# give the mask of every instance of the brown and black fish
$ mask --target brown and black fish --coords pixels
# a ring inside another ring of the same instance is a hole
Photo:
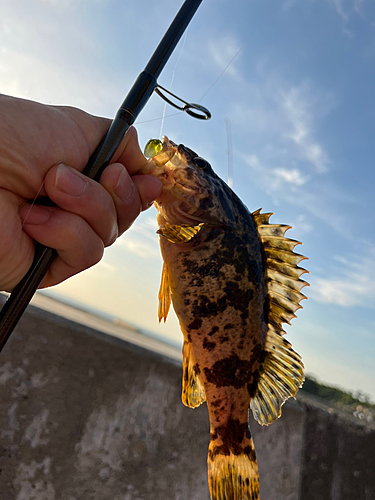
[[[236,195],[213,171],[209,163],[185,146],[175,144],[164,137],[163,143],[150,141],[146,147],[146,156],[154,156],[142,172],[157,176],[163,183],[163,190],[156,202],[161,251],[164,263],[159,298],[159,320],[166,319],[171,301],[178,317],[184,338],[182,401],[188,407],[197,407],[206,400],[209,413],[211,439],[208,454],[208,475],[211,500],[259,500],[259,479],[255,452],[248,425],[248,408],[250,407],[256,420],[263,425],[269,424],[281,415],[281,405],[290,397],[294,397],[304,380],[303,365],[300,357],[283,337],[282,323],[289,323],[305,297],[300,291],[307,283],[299,278],[306,270],[296,266],[304,257],[292,251],[299,242],[285,238],[284,234],[291,226],[268,224],[270,214],[262,214],[259,210],[251,214]],[[153,152],[155,144],[159,149],[158,153]]]

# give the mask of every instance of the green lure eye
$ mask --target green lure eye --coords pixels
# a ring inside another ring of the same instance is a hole
[[[150,139],[147,143],[144,149],[144,155],[148,158],[152,158],[159,154],[162,150],[163,146],[163,142],[158,139]]]

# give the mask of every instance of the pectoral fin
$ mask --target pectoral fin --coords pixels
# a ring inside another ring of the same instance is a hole
[[[164,227],[158,229],[157,233],[164,237],[169,241],[173,243],[180,243],[180,244],[188,242],[199,232],[203,225],[204,224],[200,224],[196,226],[188,226],[174,225],[166,223]]]
[[[159,324],[163,319],[165,323],[170,308],[171,300],[171,291],[169,275],[168,269],[165,263],[163,264],[161,283],[159,291],[159,309],[158,307]]]

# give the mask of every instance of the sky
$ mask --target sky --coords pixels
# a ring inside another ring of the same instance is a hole
[[[293,225],[287,236],[304,242],[296,251],[310,258],[302,263],[311,273],[305,276],[312,286],[303,288],[308,298],[287,331],[289,340],[302,356],[307,372],[323,382],[355,392],[360,391],[375,400],[375,226],[374,222],[375,92],[375,4],[369,0],[204,0],[159,79],[159,83],[189,102],[199,102],[212,112],[211,121],[199,121],[168,107],[154,94],[136,122],[141,148],[150,139],[165,134],[175,142],[185,144],[207,160],[224,180],[228,180],[228,144],[232,144],[234,190],[252,212],[260,208],[275,213],[270,222]],[[0,23],[0,92],[49,104],[75,106],[93,114],[112,118],[137,76],[141,72],[182,3],[175,0],[2,0]],[[155,209],[151,208],[137,219],[132,228],[107,250],[100,264],[50,290],[52,296],[68,298],[135,324],[179,346],[182,340],[177,320],[171,312],[166,324],[157,324],[157,299],[161,270],[161,261],[156,232]]]

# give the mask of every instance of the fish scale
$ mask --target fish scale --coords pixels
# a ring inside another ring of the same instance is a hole
[[[286,238],[285,233],[291,226],[269,224],[270,213],[263,213],[259,210],[251,214],[235,194],[214,172],[209,164],[190,149],[164,138],[141,173],[155,175],[163,182],[163,189],[155,203],[158,213],[158,231],[163,262],[162,278],[159,294],[159,320],[166,320],[171,302],[176,312],[184,339],[182,356],[183,364],[182,402],[193,409],[206,401],[210,419],[210,441],[208,453],[208,483],[212,500],[259,500],[259,477],[255,451],[248,424],[248,407],[261,425],[268,425],[281,415],[281,407],[288,397],[294,397],[304,380],[302,360],[284,337],[283,323],[290,323],[305,296],[300,291],[307,283],[299,278],[307,271],[297,265],[304,257],[293,250],[300,242]]]

